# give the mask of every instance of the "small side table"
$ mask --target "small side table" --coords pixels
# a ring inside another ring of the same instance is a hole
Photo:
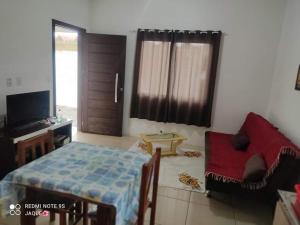
[[[148,134],[141,134],[141,137],[144,142],[145,142],[145,146],[142,146],[142,148],[152,155],[153,153],[153,143],[168,144],[169,142],[170,146],[169,148],[162,149],[161,155],[164,156],[172,156],[177,155],[176,151],[177,147],[178,146],[185,140],[187,140],[188,139],[176,133],[174,133],[170,132],[172,133],[168,133]]]
[[[292,203],[294,203],[296,198],[296,193],[292,192],[284,191],[280,190],[278,191],[280,198],[277,203],[274,217],[273,224],[274,225],[300,225],[299,221],[296,215],[292,206]]]

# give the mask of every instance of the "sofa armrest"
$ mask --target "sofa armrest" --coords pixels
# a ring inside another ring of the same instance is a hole
[[[280,157],[280,161],[278,165],[271,175],[267,178],[267,185],[266,189],[270,192],[276,192],[278,188],[279,189],[291,191],[295,190],[294,189],[294,185],[298,182],[300,170],[300,159],[296,159],[294,156],[288,155],[281,155]]]

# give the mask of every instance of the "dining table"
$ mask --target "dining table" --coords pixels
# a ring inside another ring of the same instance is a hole
[[[83,202],[88,204],[97,210],[97,225],[131,225],[136,221],[137,217],[139,202],[139,194],[142,170],[142,166],[150,160],[151,155],[140,152],[127,151],[123,149],[114,148],[105,146],[98,146],[77,142],[72,142],[33,161],[7,174],[0,183],[0,208],[1,216],[9,216],[13,210],[16,214],[16,208],[10,206],[18,205],[21,212],[20,219],[20,225],[32,225],[36,224],[35,216],[28,212],[36,207],[32,201],[37,192],[41,191]]]

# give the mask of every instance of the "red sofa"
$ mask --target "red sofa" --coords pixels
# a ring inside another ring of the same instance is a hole
[[[289,190],[295,182],[300,170],[300,163],[299,159],[300,149],[281,133],[272,124],[262,117],[254,113],[249,113],[245,121],[240,130],[249,136],[250,143],[246,151],[239,151],[235,149],[232,144],[232,135],[228,134],[213,132],[206,132],[206,158],[205,173],[206,189],[223,192],[250,192],[274,194],[277,189],[282,189]],[[267,169],[267,171],[263,179],[254,183],[245,183],[242,178],[244,170],[245,164],[250,157],[255,153],[259,153],[263,156]]]

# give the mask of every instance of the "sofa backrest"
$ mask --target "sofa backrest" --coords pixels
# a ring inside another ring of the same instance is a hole
[[[250,140],[250,145],[253,147],[258,148],[257,151],[261,153],[261,150],[265,148],[265,147],[270,141],[270,137],[277,129],[269,122],[261,116],[252,112],[250,112],[247,116],[245,121],[240,130],[240,132],[247,134]]]
[[[246,120],[242,126],[240,131],[246,133],[250,139],[250,143],[249,147],[253,148],[256,152],[261,153],[264,157],[267,167],[270,168],[273,164],[275,160],[276,160],[283,149],[291,149],[295,151],[299,151],[298,147],[294,145],[291,141],[278,131],[278,128],[275,127],[268,121],[261,116],[252,112],[247,115]]]

